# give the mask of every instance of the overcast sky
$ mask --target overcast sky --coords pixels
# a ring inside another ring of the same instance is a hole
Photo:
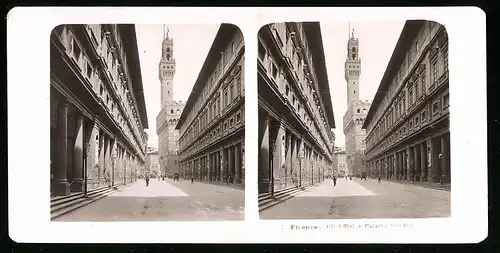
[[[186,101],[188,98],[217,32],[220,24],[212,25],[168,25],[170,34],[174,42],[173,55],[176,61],[176,71],[173,82],[174,88],[173,100],[179,100]],[[147,131],[148,135],[148,146],[154,147],[158,148],[158,138],[156,132],[156,117],[160,110],[161,88],[158,76],[158,68],[161,57],[161,50],[163,35],[163,25],[152,25],[136,24],[136,30],[142,77],[143,84],[145,92],[145,97],[149,128]]]
[[[361,60],[360,100],[372,100],[374,96],[405,21],[400,22],[351,22],[350,27],[354,29],[355,37],[359,38],[359,52]],[[174,100],[181,100],[186,101],[217,32],[220,24],[212,25],[168,25],[170,34],[174,39],[174,57],[176,61],[176,73],[174,77]],[[332,101],[336,126],[335,133],[336,137],[335,146],[345,147],[342,118],[347,108],[346,101],[346,82],[344,78],[344,65],[347,52],[347,42],[349,34],[349,21],[339,23],[321,23],[321,28]],[[149,137],[148,144],[152,147],[157,147],[156,118],[160,110],[160,82],[158,78],[158,66],[161,56],[161,44],[163,36],[163,25],[136,25],[136,28],[141,67],[149,125],[148,133]]]
[[[359,38],[359,54],[361,59],[360,96],[360,100],[372,100],[375,94],[402,29],[404,21],[399,22],[351,22],[350,26],[354,31],[355,37]],[[344,65],[347,54],[347,43],[349,34],[349,22],[340,23],[320,23],[326,60],[327,69],[336,127],[334,131],[336,136],[335,146],[345,147],[345,140],[343,132],[343,124],[342,120],[347,108],[347,88],[344,76]]]

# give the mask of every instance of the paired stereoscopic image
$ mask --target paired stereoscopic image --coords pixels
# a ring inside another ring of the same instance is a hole
[[[451,213],[450,133],[449,128],[448,39],[446,29],[436,22],[423,20],[404,20],[400,22],[294,22],[267,24],[252,39],[258,39],[256,69],[244,67],[244,39],[239,27],[229,24],[205,25],[171,25],[97,24],[59,25],[51,34],[50,91],[51,217],[53,221],[177,221],[244,220],[245,173],[256,173],[258,181],[250,183],[257,189],[260,219],[328,219],[449,217]],[[245,169],[245,103],[258,106],[258,120],[250,123],[252,129],[258,128],[258,146],[247,159],[258,159],[258,167]],[[245,71],[257,71],[257,83],[249,86],[258,91],[257,101],[245,101]]]
[[[269,24],[260,29],[258,36],[258,78],[259,134],[258,202],[261,219],[325,219],[450,217],[451,213],[450,194],[450,157],[448,59],[448,40],[445,28],[436,22],[421,20],[411,20],[401,22],[321,23],[317,22]]]
[[[244,216],[245,160],[244,151],[245,122],[244,111],[244,42],[242,33],[237,26],[228,24],[202,25],[82,24],[78,25],[60,25],[53,30],[50,43],[51,151],[51,218],[55,221],[173,221],[243,220]]]

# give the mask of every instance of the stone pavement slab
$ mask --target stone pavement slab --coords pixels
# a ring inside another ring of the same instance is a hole
[[[151,180],[149,186],[146,188],[144,179],[139,181],[107,197],[88,205],[55,219],[55,221],[209,221],[244,220],[244,191],[225,187],[203,184],[191,184],[188,182],[167,180],[163,181]]]
[[[331,179],[327,179],[319,185],[315,187],[310,188],[297,196],[298,197],[337,197],[360,196],[371,196],[376,195],[372,192],[359,184],[354,180],[338,179],[336,186],[333,185],[333,181]]]
[[[172,184],[164,181],[150,180],[150,184],[146,187],[145,180],[141,179],[129,186],[121,189],[110,195],[110,196],[115,197],[185,197],[189,195],[187,194]]]
[[[332,181],[328,180],[314,189],[311,189],[309,193],[291,199],[265,210],[260,213],[261,219],[348,219],[371,218],[415,218],[448,217],[451,215],[451,197],[450,192],[409,185],[383,181],[379,183],[374,179],[368,180],[352,179],[354,180],[337,181],[338,193],[333,190],[328,190],[328,186],[334,189]],[[361,194],[370,192],[374,194]]]

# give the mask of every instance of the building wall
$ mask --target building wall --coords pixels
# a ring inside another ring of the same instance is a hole
[[[135,33],[134,25],[61,25],[53,29],[51,36],[51,177],[51,195],[66,195],[72,192],[76,192],[125,183],[135,180],[140,169],[145,164],[147,135],[143,130],[148,127],[145,107]]]
[[[321,182],[333,166],[333,157],[334,135],[331,129],[335,127],[324,60],[324,54],[319,23],[274,23],[263,27],[259,32],[258,39],[258,83],[259,105],[259,170],[258,174],[259,186],[259,193],[273,193],[278,190]]]
[[[336,173],[337,176],[343,176],[349,174],[349,172],[347,168],[346,160],[346,156],[345,151],[343,151],[335,153],[336,160],[336,164],[335,165],[337,170]]]
[[[396,70],[387,72],[379,88],[382,92],[376,94],[377,103],[372,105],[364,126],[367,130],[367,159],[372,174],[379,174],[383,177],[404,180],[438,182],[447,184],[451,182],[450,172],[449,103],[448,64],[448,40],[445,28],[439,24],[431,21],[407,21],[390,63]]]
[[[181,177],[190,178],[197,180],[225,182],[240,185],[244,185],[245,172],[244,167],[244,124],[245,120],[244,103],[244,44],[242,32],[235,26],[227,24],[222,24],[208,54],[197,81],[191,94],[182,113],[176,128],[180,130],[179,145],[179,160]]]
[[[162,171],[165,175],[170,176],[174,173],[179,173],[178,157],[179,145],[179,130],[175,129],[177,123],[186,103],[179,101],[171,101],[165,103],[163,108],[157,117],[157,130],[158,136],[159,158],[159,163]]]

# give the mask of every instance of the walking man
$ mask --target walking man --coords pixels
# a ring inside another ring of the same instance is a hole
[[[379,174],[378,179],[378,183],[381,183],[381,176]]]
[[[336,182],[337,180],[335,176],[333,176],[332,181],[333,179],[334,188],[336,186]]]
[[[191,179],[191,184],[195,183],[194,182],[194,176],[192,176]]]
[[[149,184],[149,175],[147,175],[145,176],[146,186],[150,185]]]

